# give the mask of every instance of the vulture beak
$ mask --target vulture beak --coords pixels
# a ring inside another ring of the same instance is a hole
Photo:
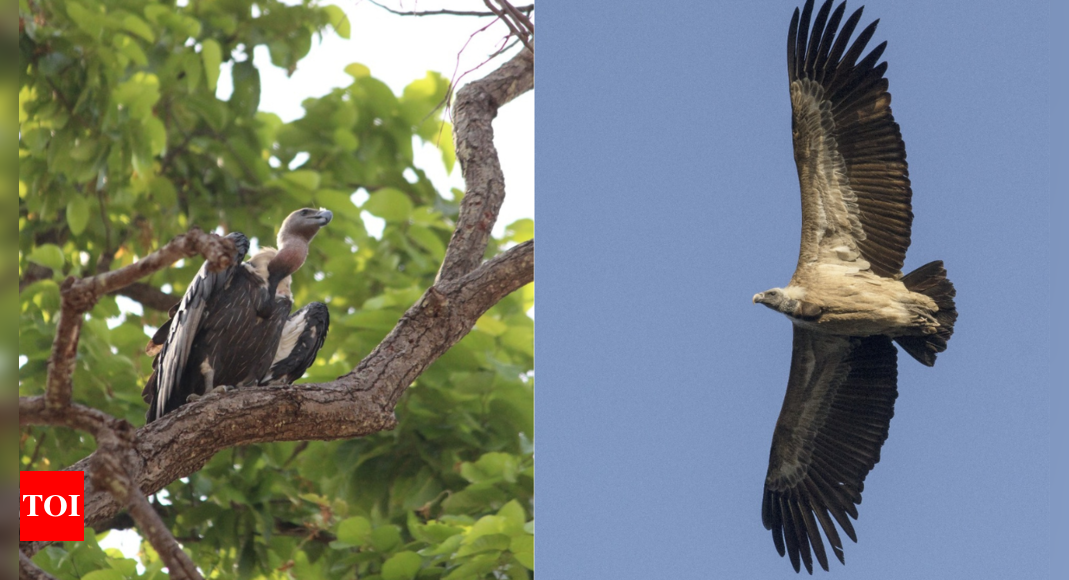
[[[330,223],[333,217],[333,215],[331,211],[325,209],[321,209],[317,214],[314,219],[317,221],[319,226],[322,227]]]
[[[763,292],[754,295],[752,301],[755,304],[763,302],[764,297],[764,293]]]

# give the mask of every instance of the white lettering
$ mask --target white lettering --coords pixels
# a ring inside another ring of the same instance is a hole
[[[46,498],[44,502],[44,509],[47,515],[51,517],[55,517],[63,515],[67,508],[66,500],[63,496],[53,495]],[[58,513],[52,513],[50,506],[53,499],[57,499],[60,501],[61,507]]]
[[[69,496],[71,499],[71,509],[72,513],[68,515],[75,517],[79,517],[77,505],[79,495],[73,494]]]
[[[27,517],[33,516],[37,516],[36,511],[36,499],[43,499],[43,495],[23,495],[22,498],[24,502],[26,498],[30,498],[30,511]]]

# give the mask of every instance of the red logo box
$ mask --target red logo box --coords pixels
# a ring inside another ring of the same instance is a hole
[[[20,505],[20,541],[84,541],[84,471],[20,471],[19,479]]]

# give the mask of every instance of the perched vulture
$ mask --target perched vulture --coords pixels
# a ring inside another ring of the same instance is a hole
[[[787,315],[793,324],[793,352],[785,399],[774,431],[762,505],[762,519],[781,557],[786,553],[797,572],[802,564],[812,573],[812,554],[826,571],[829,564],[820,532],[821,528],[836,557],[845,564],[842,543],[833,521],[856,543],[856,536],[849,518],[856,519],[865,477],[879,459],[880,448],[887,437],[897,392],[897,353],[892,341],[924,365],[933,366],[937,353],[944,351],[956,320],[955,292],[940,261],[931,262],[904,276],[901,272],[911,233],[911,193],[904,143],[891,113],[885,62],[877,64],[886,42],[861,57],[879,22],[872,22],[847,46],[863,11],[856,10],[839,29],[845,10],[845,1],[832,10],[832,0],[824,2],[810,25],[814,0],[808,0],[800,14],[796,8],[790,24],[787,46],[794,152],[801,189],[802,223],[800,253],[795,273],[786,288],[775,288],[755,295],[752,300]]]
[[[236,252],[231,266],[219,272],[209,272],[206,264],[199,270],[180,303],[171,309],[171,319],[160,328],[146,347],[146,352],[156,356],[153,365],[154,370],[141,395],[149,405],[146,419],[150,422],[178,408],[190,397],[204,395],[216,387],[290,383],[300,377],[313,362],[327,332],[328,318],[326,306],[320,303],[311,303],[290,317],[292,304],[291,275],[301,267],[308,254],[309,243],[319,230],[331,221],[332,213],[327,210],[301,209],[290,214],[282,224],[277,239],[278,249],[264,248],[246,262],[242,262],[249,247],[248,239],[241,233],[231,233],[226,237],[234,241]]]

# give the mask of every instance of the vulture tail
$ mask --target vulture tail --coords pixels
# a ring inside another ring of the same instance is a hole
[[[946,277],[947,273],[941,261],[933,261],[904,276],[901,280],[908,290],[923,294],[933,299],[939,309],[934,315],[940,326],[935,334],[920,336],[901,336],[894,339],[904,350],[924,365],[933,367],[937,353],[944,351],[953,332],[955,322],[958,315],[954,300],[956,292],[954,286]]]

